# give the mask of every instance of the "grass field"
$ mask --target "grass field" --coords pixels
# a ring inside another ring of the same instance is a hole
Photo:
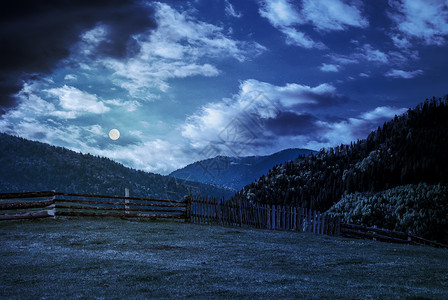
[[[177,222],[149,221],[110,219],[75,218],[69,219],[0,222],[0,229],[0,298],[176,298],[180,297],[205,298],[343,298],[359,299],[380,298],[427,298],[448,299],[448,250],[322,236],[302,233],[247,229],[189,224]]]

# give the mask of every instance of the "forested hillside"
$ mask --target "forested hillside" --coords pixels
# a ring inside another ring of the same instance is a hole
[[[433,240],[437,240],[446,243],[448,242],[448,187],[440,184],[436,185],[429,185],[425,183],[420,183],[396,187],[382,192],[373,194],[356,192],[344,195],[341,200],[334,205],[329,209],[328,213],[332,215],[340,216],[344,222],[353,223],[368,226],[374,226],[405,232],[410,231],[420,236]]]
[[[124,187],[129,187],[132,196],[177,199],[181,199],[190,193],[223,197],[231,197],[232,191],[205,184],[176,179],[172,177],[149,173],[128,168],[107,158],[78,153],[61,147],[57,147],[0,133],[0,192],[12,192],[54,190],[62,192],[93,193],[112,195],[124,195]]]
[[[275,204],[284,204],[297,205],[325,211],[335,203],[339,201],[344,193],[363,192],[378,192],[398,186],[423,182],[429,184],[448,184],[448,96],[444,100],[435,98],[426,101],[401,116],[397,116],[372,133],[365,139],[346,145],[340,145],[274,168],[254,182],[246,186],[237,196],[250,201]]]

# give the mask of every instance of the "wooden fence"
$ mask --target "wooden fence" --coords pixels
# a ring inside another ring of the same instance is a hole
[[[224,201],[220,199],[196,197],[191,197],[189,201],[188,212],[190,221],[194,223],[202,223],[209,224],[213,223],[222,225],[239,226],[246,226],[258,228],[280,230],[288,230],[304,232],[310,232],[318,234],[335,235],[339,235],[340,222],[339,218],[326,215],[318,211],[299,207],[295,207],[274,205],[267,205],[237,201]]]
[[[0,194],[0,220],[22,219],[37,218],[54,217],[55,209],[55,203],[54,201],[55,193],[50,191],[48,192],[13,193]]]
[[[136,197],[130,197],[128,192],[123,196],[95,195],[89,194],[65,193],[50,191],[48,192],[18,193],[0,194],[1,203],[0,204],[0,220],[11,219],[36,218],[63,216],[89,216],[154,218],[186,219],[186,201],[159,199]],[[23,199],[32,199],[32,201],[23,201]]]
[[[340,232],[341,236],[345,237],[361,239],[368,239],[381,241],[386,242],[406,244],[415,245],[424,245],[436,247],[441,248],[448,248],[448,245],[425,239],[426,238],[419,237],[409,232],[408,233],[388,230],[374,227],[370,227],[346,223],[341,223]]]
[[[257,228],[279,230],[288,230],[354,238],[369,239],[388,242],[417,245],[425,245],[448,249],[447,245],[419,237],[411,233],[399,232],[380,228],[341,223],[340,218],[330,216],[314,210],[298,207],[257,204],[239,200],[235,201],[226,201],[219,199],[187,196],[182,200],[173,200],[131,197],[127,189],[124,196],[114,196],[56,192],[54,191],[0,194],[0,220],[39,218],[62,216],[87,216],[164,219],[183,219],[194,223],[228,225],[233,226],[245,226]]]

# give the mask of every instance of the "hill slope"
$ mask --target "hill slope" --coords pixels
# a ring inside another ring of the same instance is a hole
[[[287,149],[270,155],[264,156],[234,157],[218,156],[214,158],[196,162],[173,172],[169,175],[179,178],[205,183],[214,184],[238,190],[261,176],[274,166],[288,161],[297,159],[300,156],[305,156],[315,151],[304,149]]]
[[[176,179],[172,177],[149,173],[128,168],[107,158],[78,153],[61,147],[57,147],[0,133],[0,192],[14,192],[48,190],[56,190],[62,192],[95,193],[111,195],[123,195],[125,187],[129,187],[132,196],[177,199],[181,199],[190,192],[205,195],[224,197],[228,198],[232,195],[232,191],[204,184]]]
[[[364,140],[360,140],[350,145],[343,145],[333,148],[322,150],[318,153],[275,168],[244,188],[237,195],[249,200],[267,203],[299,205],[325,211],[338,201],[344,193],[361,192],[376,192],[407,184],[416,184],[422,182],[429,184],[448,184],[448,97],[443,101],[439,99],[433,99],[422,104],[404,114],[386,123],[373,132]]]
[[[435,239],[444,243],[448,243],[448,198],[446,194],[448,187],[448,97],[443,101],[436,98],[419,105],[413,110],[409,109],[407,113],[388,122],[369,135],[367,139],[321,151],[316,154],[276,167],[237,193],[235,197],[252,202],[293,205],[317,209],[341,216],[344,221],[370,226],[374,225],[393,230],[411,231],[430,239]]]

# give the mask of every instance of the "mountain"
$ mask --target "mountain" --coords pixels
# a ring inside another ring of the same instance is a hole
[[[232,157],[222,156],[196,162],[173,172],[169,175],[177,178],[217,185],[238,190],[263,175],[276,165],[308,155],[315,151],[304,149],[287,149],[270,155],[264,156]]]
[[[416,233],[423,232],[427,238],[438,238],[444,242],[448,241],[448,211],[441,207],[448,207],[448,199],[444,193],[448,187],[448,95],[443,99],[427,100],[416,107],[386,123],[373,132],[365,139],[328,149],[323,149],[319,152],[276,167],[238,192],[235,197],[246,201],[282,205],[295,205],[325,211],[342,200],[340,205],[330,211],[343,217],[345,221],[358,220],[361,225],[388,226],[392,229],[405,227],[381,221],[384,215],[396,215],[395,221],[401,218],[410,218],[406,229]],[[384,195],[394,195],[394,200],[386,203],[383,196],[373,197],[380,193]],[[431,195],[436,195],[440,205],[434,207]],[[438,232],[431,231],[434,225],[437,219]],[[377,214],[373,213],[372,207],[381,207]],[[368,201],[378,201],[374,205]],[[361,215],[366,218],[353,217]]]
[[[195,182],[188,181],[132,169],[124,166],[107,158],[78,153],[67,149],[0,133],[0,192],[22,192],[31,191],[54,190],[61,192],[70,192],[115,195],[123,195],[125,187],[129,187],[131,196],[174,199],[181,199],[189,193],[229,198],[233,194],[232,190]]]

